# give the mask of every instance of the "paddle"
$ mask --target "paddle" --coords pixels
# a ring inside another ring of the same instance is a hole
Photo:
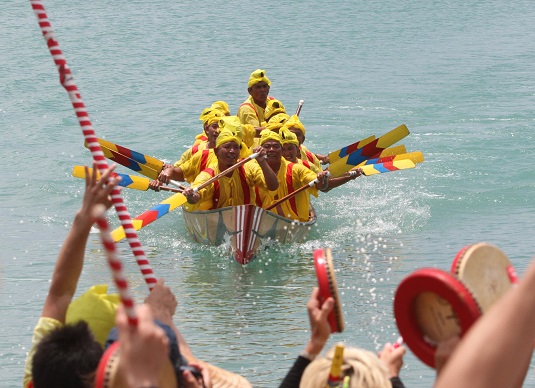
[[[373,156],[373,158],[378,158],[395,155],[406,153],[407,151],[404,145],[398,145],[396,146],[390,147],[385,149],[379,153]]]
[[[356,142],[342,148],[338,150],[330,152],[328,155],[329,159],[329,163],[332,164],[344,157],[348,155],[367,144],[375,140],[375,134],[369,137]]]
[[[415,163],[420,163],[424,161],[424,157],[421,151],[417,151],[413,152],[395,155],[376,158],[372,158],[365,161],[358,165],[357,167],[360,167],[366,165],[382,163],[401,160],[408,159]]]
[[[380,152],[408,135],[409,131],[406,126],[403,124],[378,138],[359,148],[348,155],[340,159],[329,166],[329,170],[334,177],[340,176],[340,175]]]
[[[301,99],[298,104],[298,107],[295,114],[298,116],[299,116],[301,110],[304,102],[305,101]]]
[[[115,162],[128,168],[152,179],[156,179],[164,166],[164,162],[155,158],[148,156],[104,140],[97,138],[105,157]],[[88,147],[87,141],[84,145]]]
[[[119,182],[119,186],[136,190],[147,191],[149,188],[150,179],[141,177],[119,173],[114,173],[110,176],[115,177],[117,176],[121,177],[121,181]],[[79,178],[86,178],[85,170],[85,166],[74,166],[72,173],[73,176]],[[160,186],[160,190],[174,192],[182,192],[185,187],[178,185],[182,188],[177,189],[164,186]],[[92,174],[92,169],[89,167],[89,173]],[[99,178],[101,173],[98,173]]]
[[[136,217],[132,221],[133,229],[136,231],[146,226],[159,218],[160,218],[186,203],[188,198],[181,193],[177,193]],[[197,187],[193,188],[196,193],[201,189],[211,184],[228,173],[233,171],[249,161],[258,157],[258,153],[254,153],[220,173],[216,175]],[[117,227],[111,234],[113,240],[117,242],[128,236],[129,230],[125,231],[122,227]]]
[[[408,159],[402,159],[388,162],[373,164],[365,165],[358,168],[362,169],[363,175],[369,176],[387,172],[415,168],[415,164],[412,160]],[[352,176],[358,173],[355,169],[348,172]]]

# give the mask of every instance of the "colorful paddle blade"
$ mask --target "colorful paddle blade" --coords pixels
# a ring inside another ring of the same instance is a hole
[[[382,163],[366,165],[359,168],[363,169],[363,174],[367,176],[372,175],[388,172],[407,169],[414,168],[416,167],[413,161],[409,159],[400,160]]]
[[[170,197],[133,219],[132,222],[133,226],[136,231],[146,226],[154,221],[186,203],[187,199],[182,193],[176,193]],[[126,233],[122,226],[112,231],[110,235],[115,242],[120,241],[126,237]]]
[[[386,156],[378,158],[372,158],[365,161],[358,165],[357,167],[362,167],[360,166],[366,165],[382,163],[407,159],[410,160],[416,164],[424,161],[424,157],[421,151],[415,151],[415,152],[399,154],[398,155]]]
[[[118,185],[127,188],[145,191],[148,190],[150,180],[147,178],[140,177],[124,174],[114,172],[112,176],[119,176],[122,178]],[[86,178],[85,170],[84,166],[74,166],[72,173],[73,176],[79,178]],[[89,168],[89,173],[92,174],[92,168]],[[98,173],[98,177],[100,177],[100,173]]]
[[[410,130],[403,124],[396,128],[356,150],[332,164],[330,164],[329,169],[333,177],[339,176],[366,160],[381,152],[385,149],[408,135]]]
[[[375,140],[375,135],[374,135],[356,142],[352,144],[335,151],[330,152],[328,155],[330,164],[334,163],[344,157],[350,154],[358,149]]]
[[[379,153],[374,155],[373,158],[378,158],[395,155],[406,153],[407,153],[407,151],[404,145],[399,145],[391,147],[385,149]]]
[[[100,145],[105,157],[117,163],[152,179],[156,179],[164,166],[164,162],[155,158],[137,152],[102,139],[97,139]],[[86,142],[85,144],[86,148],[88,146]]]

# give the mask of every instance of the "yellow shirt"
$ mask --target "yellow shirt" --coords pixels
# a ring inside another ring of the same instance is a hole
[[[289,162],[281,157],[281,165],[277,175],[279,186],[276,196],[259,190],[262,197],[263,207],[267,207],[278,200],[284,197],[290,193],[288,182],[289,174],[291,174],[291,184],[292,192],[298,189],[316,179],[318,175],[303,165],[298,163],[294,163],[290,171],[288,171]],[[314,186],[299,193],[294,197],[283,202],[275,208],[270,210],[288,218],[305,222],[309,220],[310,200],[310,194],[318,197],[318,191]]]
[[[255,204],[255,186],[267,191],[267,188],[263,172],[259,165],[249,162],[239,168],[234,170],[231,177],[223,177],[199,191],[201,198],[199,202],[195,205],[187,207],[190,210],[207,209],[206,203],[210,204],[210,208],[220,208],[230,206],[235,206],[245,204],[248,196],[249,200],[248,203]],[[214,171],[213,175],[203,170],[197,177],[192,185],[193,187],[197,187],[220,173],[217,162],[208,167]],[[243,172],[240,171],[243,166]],[[243,177],[239,176],[244,173]]]
[[[205,141],[197,143],[195,145],[187,149],[182,155],[180,159],[176,162],[174,164],[175,167],[179,167],[184,163],[189,160],[192,156],[201,151],[208,148],[208,141]]]
[[[215,154],[213,149],[203,149],[202,151],[198,151],[188,160],[179,166],[183,172],[185,181],[191,184],[200,173],[202,171],[209,166],[217,162],[217,158]],[[206,155],[206,151],[208,151]]]
[[[322,171],[322,169],[314,164],[310,162],[307,160],[299,159],[298,157],[297,162],[297,163],[302,165],[309,169],[316,174]]]
[[[321,169],[321,164],[318,158],[316,157],[314,153],[311,152],[303,145],[300,146],[300,150],[301,156],[299,157],[303,160],[307,160],[311,162],[315,165],[320,169]]]
[[[195,140],[193,144],[193,146],[194,146],[202,142],[204,142],[208,140],[208,138],[205,132],[203,130],[203,132],[197,135],[196,134]]]
[[[256,127],[260,127],[260,124],[265,121],[264,116],[264,109],[256,104],[250,95],[247,100],[245,100],[239,108],[237,114],[242,124],[250,124]]]

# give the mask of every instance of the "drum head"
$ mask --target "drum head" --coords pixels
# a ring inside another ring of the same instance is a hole
[[[435,364],[434,356],[437,344],[456,335],[463,336],[470,327],[479,317],[481,313],[477,302],[466,287],[457,279],[447,272],[433,268],[424,268],[415,271],[401,282],[397,288],[394,300],[394,313],[398,329],[406,344],[419,359],[429,366],[434,368]]]
[[[337,286],[331,252],[330,249],[318,249],[314,251],[314,263],[316,274],[318,281],[320,302],[322,303],[329,297],[333,297],[335,302],[333,311],[329,314],[328,319],[332,332],[342,332],[344,328],[340,299]]]
[[[487,312],[491,306],[507,292],[516,280],[516,275],[513,267],[510,261],[507,257],[500,249],[493,245],[484,242],[466,246],[459,251],[452,264],[451,272],[470,290],[477,300],[481,308],[483,313]]]

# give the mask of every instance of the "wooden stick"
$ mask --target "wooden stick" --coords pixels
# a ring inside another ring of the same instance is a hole
[[[295,114],[298,116],[299,116],[301,110],[304,102],[305,101],[301,99],[299,102],[298,107]]]

